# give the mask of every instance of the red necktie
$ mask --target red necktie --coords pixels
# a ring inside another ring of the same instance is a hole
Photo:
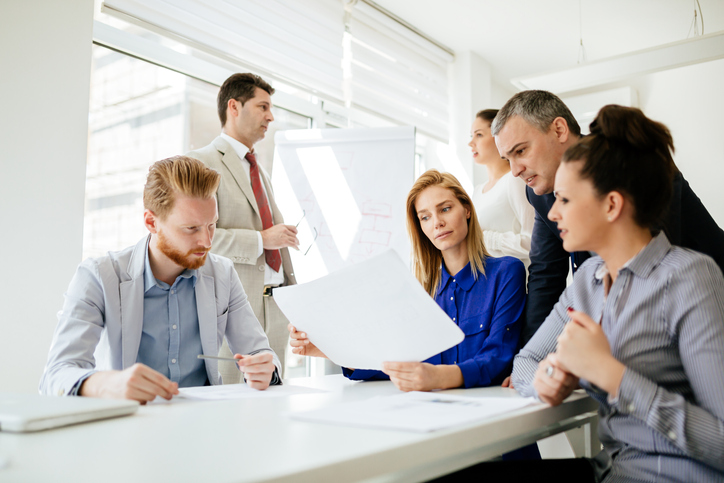
[[[254,154],[248,152],[244,158],[250,163],[250,172],[251,184],[258,207],[263,229],[266,230],[274,225],[269,203],[263,188],[258,165]],[[272,250],[264,249],[266,262],[274,271],[279,272],[281,264],[281,254],[278,249]]]

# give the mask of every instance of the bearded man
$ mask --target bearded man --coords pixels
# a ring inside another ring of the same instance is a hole
[[[143,222],[150,233],[132,247],[81,262],[67,290],[39,390],[44,394],[134,399],[144,404],[158,396],[170,400],[183,387],[222,384],[217,360],[198,356],[216,356],[225,337],[248,386],[258,389],[281,383],[281,365],[254,313],[231,261],[210,253],[218,216],[215,194],[220,182],[220,175],[197,160],[181,155],[153,163],[144,190]]]

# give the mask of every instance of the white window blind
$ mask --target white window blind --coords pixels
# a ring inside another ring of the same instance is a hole
[[[352,105],[371,110],[408,125],[413,125],[426,134],[447,142],[449,117],[448,67],[454,58],[452,54],[381,12],[373,6],[361,1],[348,4],[347,29],[349,51],[345,71],[345,78],[347,85],[346,98]]]
[[[374,113],[401,125],[411,125],[426,134],[447,143],[449,115],[448,67],[453,59],[452,53],[429,40],[411,28],[389,16],[371,3],[358,0],[341,0],[104,0],[103,11],[169,35],[197,49],[271,79],[275,78],[310,91],[322,98],[343,102],[349,107]]]
[[[342,99],[342,71],[341,67],[344,9],[340,0],[202,0],[104,0],[103,11],[168,33],[191,46],[239,65],[264,76],[270,76],[335,99]]]

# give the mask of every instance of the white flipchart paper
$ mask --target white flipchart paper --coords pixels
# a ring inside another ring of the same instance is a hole
[[[381,254],[308,283],[274,289],[274,299],[289,321],[300,331],[306,332],[310,340],[336,364],[357,369],[381,369],[384,361],[422,361],[460,343],[464,338],[464,334],[422,287],[394,251],[390,250]]]

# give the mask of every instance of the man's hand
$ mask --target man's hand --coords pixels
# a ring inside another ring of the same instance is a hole
[[[290,344],[292,347],[292,352],[297,355],[319,357],[327,358],[327,356],[312,343],[308,338],[306,333],[297,331],[295,327],[289,324],[288,329],[290,333]]]
[[[83,396],[120,399],[129,399],[138,401],[142,404],[153,400],[157,396],[170,400],[173,396],[178,394],[178,384],[169,380],[165,376],[143,364],[137,363],[122,371],[113,370],[94,373],[84,381],[78,393]]]
[[[273,362],[273,356],[271,352],[267,351],[253,355],[248,355],[244,356],[240,354],[235,354],[234,358],[238,359],[237,364],[241,371],[244,372],[244,377],[248,386],[258,390],[263,390],[269,387],[274,371],[276,367]]]
[[[553,406],[561,404],[572,392],[578,386],[578,378],[569,373],[562,367],[554,353],[550,353],[544,360],[540,362],[534,378],[533,385],[537,393],[540,400]]]
[[[260,232],[263,240],[263,248],[272,250],[289,247],[299,250],[299,241],[296,236],[298,232],[297,228],[290,225],[278,224]]]
[[[385,362],[383,365],[383,372],[388,375],[397,388],[403,391],[428,391],[436,389],[447,389],[461,386],[464,381],[459,367],[452,365],[433,365],[428,363],[414,362]]]
[[[613,357],[607,337],[600,325],[595,322],[585,313],[569,309],[568,314],[571,320],[565,327],[559,338],[556,352],[559,363],[567,367],[569,372],[596,385],[607,392],[612,396],[616,397],[626,367]]]

